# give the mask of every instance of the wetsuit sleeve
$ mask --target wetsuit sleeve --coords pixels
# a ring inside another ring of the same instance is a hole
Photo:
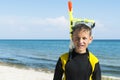
[[[93,79],[94,80],[101,80],[101,71],[99,63],[98,62],[95,66],[95,71],[94,69],[93,76],[92,75]]]
[[[57,62],[54,74],[54,76],[53,80],[62,80],[63,71],[62,66],[61,59],[59,58],[58,62]]]

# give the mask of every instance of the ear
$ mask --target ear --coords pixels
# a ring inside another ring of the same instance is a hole
[[[90,36],[89,43],[90,44],[93,40],[93,36]]]

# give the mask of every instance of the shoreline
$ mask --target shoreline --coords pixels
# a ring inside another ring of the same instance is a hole
[[[103,74],[102,79],[103,80],[120,80],[120,77],[108,76],[104,76]]]
[[[39,69],[25,68],[17,67],[13,65],[14,66],[10,66],[6,64],[0,62],[0,80],[53,80],[53,78],[54,72],[46,69]],[[120,77],[108,76],[103,75],[102,78],[102,80],[120,80]]]

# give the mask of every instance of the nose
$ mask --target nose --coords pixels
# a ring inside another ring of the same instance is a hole
[[[78,41],[80,42],[78,43],[83,43],[83,39],[81,38],[80,37]]]

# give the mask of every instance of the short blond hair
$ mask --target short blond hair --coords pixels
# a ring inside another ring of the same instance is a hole
[[[71,35],[72,34],[73,36],[73,33],[77,30],[82,31],[83,30],[91,32],[90,33],[90,37],[92,34],[92,29],[86,25],[84,24],[79,24],[75,25],[72,29]]]

